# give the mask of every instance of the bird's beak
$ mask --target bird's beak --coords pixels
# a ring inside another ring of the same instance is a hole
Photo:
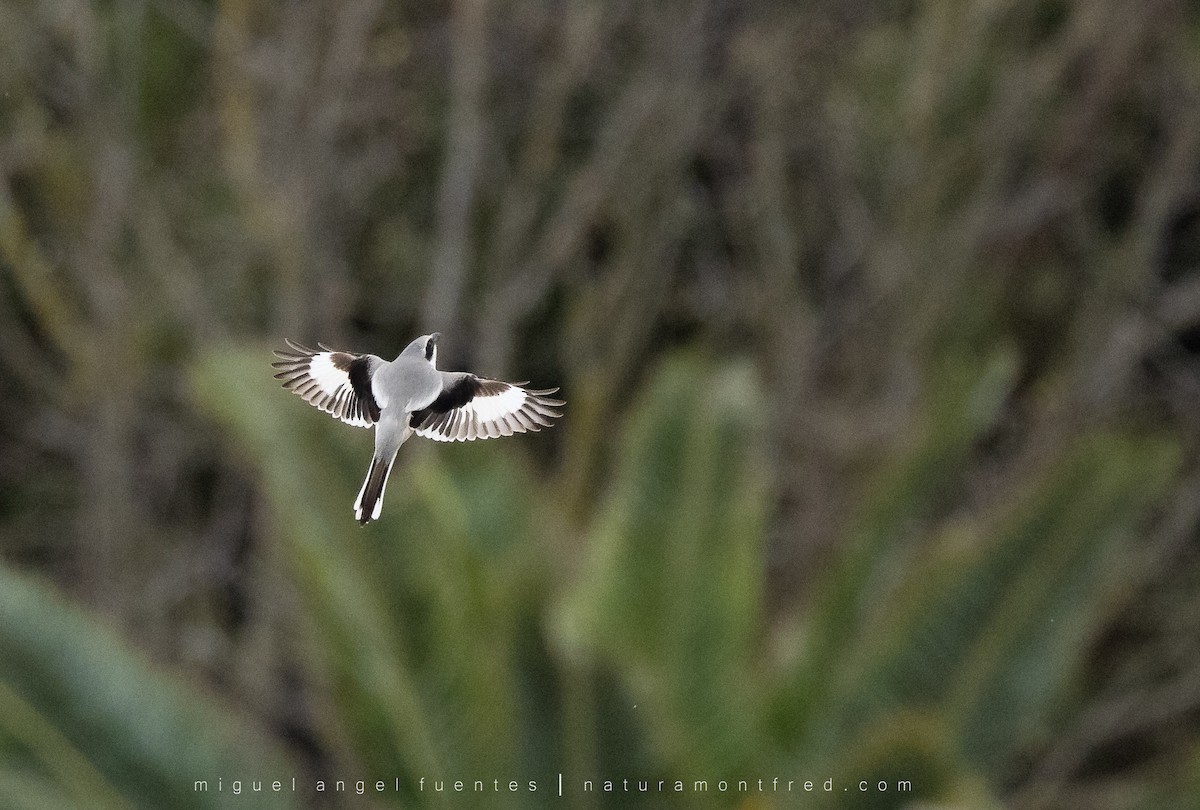
[[[440,332],[434,332],[430,334],[430,340],[436,344],[440,339]]]

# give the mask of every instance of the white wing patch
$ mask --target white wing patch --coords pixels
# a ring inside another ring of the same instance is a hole
[[[539,430],[553,424],[552,420],[562,415],[557,409],[565,402],[549,397],[559,389],[529,390],[513,384],[463,375],[444,390],[442,395],[429,407],[413,414],[412,425],[417,434],[438,441],[448,442],[492,438]]]
[[[335,367],[330,358],[331,353],[321,352],[311,357],[308,368],[308,374],[327,395],[334,396],[342,389],[350,386],[349,377],[346,372]]]
[[[466,411],[481,423],[502,420],[504,417],[518,412],[528,398],[526,392],[520,387],[513,386],[496,395],[478,395],[461,408]]]

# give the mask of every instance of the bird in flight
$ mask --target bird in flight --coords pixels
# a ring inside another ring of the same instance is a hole
[[[522,387],[528,383],[511,383],[479,377],[471,373],[438,371],[436,367],[438,332],[415,338],[392,362],[378,356],[333,350],[319,342],[316,350],[285,339],[290,351],[276,350],[275,378],[313,406],[353,426],[375,427],[374,453],[366,477],[354,503],[355,518],[363,525],[380,516],[385,486],[399,448],[413,433],[438,441],[468,441],[539,430],[560,416],[564,401],[549,397],[560,389],[535,390]]]

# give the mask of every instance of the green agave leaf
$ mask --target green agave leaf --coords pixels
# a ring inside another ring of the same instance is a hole
[[[860,664],[851,651],[856,645],[866,649],[878,639],[870,630],[878,587],[900,567],[896,559],[898,542],[915,522],[934,509],[961,471],[975,439],[993,424],[1016,371],[1013,355],[1002,351],[983,364],[947,360],[935,374],[924,419],[914,428],[912,447],[876,482],[856,529],[851,531],[842,555],[820,585],[793,664],[782,669],[772,702],[772,722],[783,746],[819,759],[834,750],[845,731],[828,717],[844,700],[844,684],[855,679]],[[864,636],[871,638],[870,643],[859,644]]]
[[[1121,575],[1117,545],[1129,541],[1148,507],[1167,484],[1176,465],[1176,453],[1157,442],[1106,436],[1086,439],[1049,470],[1031,480],[1027,492],[998,517],[983,517],[978,526],[950,530],[928,555],[910,565],[902,584],[876,607],[871,627],[848,652],[843,681],[831,694],[830,723],[849,730],[870,723],[871,718],[900,706],[940,708],[965,761],[996,776],[1008,760],[1003,755],[1045,734],[1089,638],[1089,631],[1100,619],[1106,593]]]
[[[117,797],[83,796],[77,789],[65,788],[57,784],[53,776],[39,774],[34,771],[10,766],[0,766],[0,805],[11,810],[55,810],[83,806],[85,802],[90,806],[99,808],[110,807],[130,807],[134,805]]]
[[[839,768],[896,716],[918,711],[940,723],[951,745],[945,756],[960,772],[987,775],[994,784],[1003,779],[1014,753],[1047,737],[1068,707],[1070,684],[1093,628],[1103,617],[1105,598],[1120,576],[1121,550],[1131,546],[1148,511],[1172,480],[1179,463],[1177,448],[1155,439],[1100,434],[1084,437],[1045,470],[1032,471],[1023,489],[988,514],[952,524],[921,554],[897,553],[897,539],[952,486],[974,438],[989,425],[1012,369],[1002,355],[992,366],[939,375],[939,386],[931,398],[930,414],[911,453],[882,483],[841,561],[830,573],[812,610],[809,635],[797,666],[785,672],[773,706],[786,747],[807,763]],[[878,759],[902,758],[899,750]]]
[[[994,529],[991,551],[973,571],[981,621],[971,628],[975,637],[959,668],[946,704],[950,719],[956,725],[964,755],[983,771],[997,773],[1005,751],[1012,751],[1022,742],[1052,733],[1054,715],[1097,627],[1105,616],[1105,599],[1124,576],[1121,550],[1132,546],[1148,513],[1175,476],[1180,461],[1176,447],[1157,440],[1100,435],[1084,439],[1048,475],[1027,504]]]
[[[156,670],[113,635],[44,587],[0,566],[0,750],[6,754],[0,772],[0,793],[5,807],[76,806],[97,807],[218,807],[229,797],[216,793],[217,778],[283,778],[294,772],[282,753],[221,705]],[[270,807],[290,807],[287,796],[271,796]],[[246,806],[264,806],[267,802],[243,793]],[[208,780],[208,791],[196,790],[195,780]]]
[[[467,773],[515,773],[530,729],[521,728],[517,698],[519,692],[518,649],[534,630],[543,565],[532,499],[539,489],[518,456],[491,445],[415,447],[396,509],[385,525],[402,524],[389,540],[396,543],[393,575],[404,591],[392,593],[398,620],[404,623],[407,648],[437,723],[437,733],[448,749],[448,767]]]
[[[756,741],[756,694],[751,669],[761,598],[760,552],[765,510],[764,492],[753,465],[752,422],[757,407],[755,382],[749,367],[737,365],[714,371],[700,358],[680,357],[664,363],[635,412],[624,441],[612,491],[590,541],[591,557],[573,590],[565,598],[556,616],[557,637],[574,655],[615,665],[632,693],[648,732],[669,761],[708,773],[722,773],[748,761]]]
[[[891,713],[882,713],[872,719],[855,742],[831,767],[834,790],[830,793],[815,793],[815,806],[842,809],[908,808],[919,806],[988,809],[1001,807],[1000,803],[970,771],[964,768],[954,749],[953,739],[938,713],[902,709]]]
[[[983,516],[976,525],[950,529],[930,553],[910,564],[900,585],[888,597],[879,599],[863,632],[844,648],[845,661],[821,714],[823,727],[834,730],[828,752],[858,749],[872,725],[890,712],[916,708],[937,713],[963,767],[1002,781],[1015,753],[1047,737],[1066,708],[1069,689],[1095,626],[1103,619],[1105,598],[1122,575],[1120,548],[1131,544],[1151,505],[1170,483],[1179,461],[1174,447],[1154,440],[1101,435],[1085,438],[1050,469],[1032,476],[1026,491],[995,516]]]

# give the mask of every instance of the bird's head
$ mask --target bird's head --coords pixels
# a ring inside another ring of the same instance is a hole
[[[426,359],[432,366],[436,367],[437,351],[437,344],[440,338],[440,332],[434,332],[425,337],[424,351],[424,355]]]
[[[440,333],[435,332],[421,336],[413,340],[401,353],[400,357],[422,358],[429,362],[432,366],[436,366],[437,355],[436,351],[437,343],[440,337]]]

